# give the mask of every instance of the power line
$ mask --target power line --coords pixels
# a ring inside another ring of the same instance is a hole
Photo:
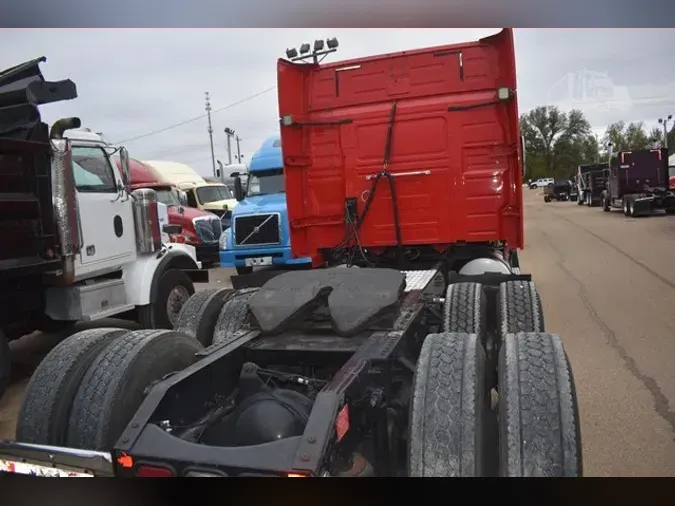
[[[115,144],[123,144],[154,135],[173,129],[180,127],[203,118],[208,117],[206,113],[180,122],[163,128],[130,138],[124,139],[116,142]],[[265,90],[220,108],[212,110],[212,114],[226,110],[263,95],[277,88],[274,86]]]

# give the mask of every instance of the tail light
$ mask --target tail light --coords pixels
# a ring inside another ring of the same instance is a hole
[[[175,477],[175,474],[173,470],[167,467],[146,465],[139,465],[136,469],[136,477],[153,478],[168,478]]]

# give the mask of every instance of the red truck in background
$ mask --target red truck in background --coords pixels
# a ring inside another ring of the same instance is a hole
[[[180,234],[172,234],[170,238],[171,242],[185,243],[195,247],[198,260],[206,267],[219,263],[219,241],[222,230],[221,220],[215,214],[183,205],[180,200],[178,190],[168,184],[159,181],[153,170],[141,161],[129,158],[130,177],[129,186],[132,191],[141,188],[151,188],[157,192],[159,201],[168,206],[169,224],[181,226],[182,230]]]

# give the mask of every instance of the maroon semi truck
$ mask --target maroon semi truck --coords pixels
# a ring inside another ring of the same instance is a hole
[[[657,149],[628,151],[620,151],[612,162],[609,169],[606,189],[602,194],[601,201],[604,212],[609,212],[612,208],[621,209],[625,215],[631,217],[650,216],[654,211],[663,210],[668,214],[675,214],[675,194],[669,187],[668,152],[666,148]]]

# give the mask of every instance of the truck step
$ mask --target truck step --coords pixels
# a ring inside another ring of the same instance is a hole
[[[132,304],[122,304],[124,305],[117,306],[91,314],[83,316],[82,321],[93,321],[105,318],[113,317],[122,313],[133,310],[136,307]]]
[[[406,277],[406,281],[405,292],[409,292],[415,290],[423,290],[430,282],[438,272],[435,268],[430,270],[415,270],[403,271]]]
[[[120,279],[109,280],[108,279],[67,287],[48,287],[46,294],[46,314],[56,320],[82,320],[89,321],[112,316],[133,309],[134,306],[127,303],[124,281]]]

